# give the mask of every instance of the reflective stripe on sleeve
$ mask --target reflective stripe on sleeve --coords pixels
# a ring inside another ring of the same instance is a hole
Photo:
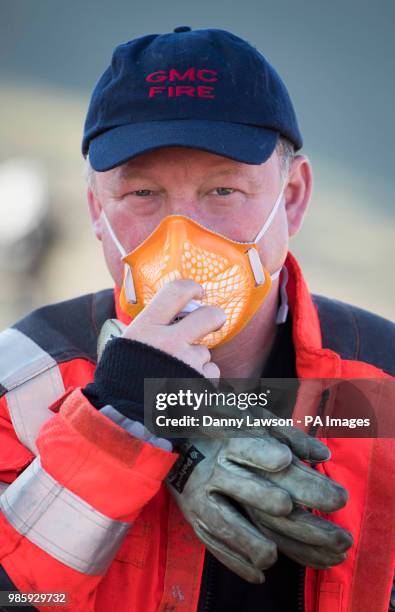
[[[43,423],[54,415],[48,407],[64,393],[64,385],[60,371],[55,360],[37,344],[20,331],[10,328],[0,334],[0,353],[1,357],[0,376],[0,384],[7,389],[7,403],[13,425],[19,440],[36,455],[37,449],[35,442],[38,433]]]
[[[38,457],[30,465],[8,488],[0,498],[0,507],[10,523],[17,531],[57,560],[80,572],[91,575],[103,575],[112,561],[131,524],[111,519],[100,512],[57,482],[42,468]]]
[[[132,435],[151,444],[152,445],[170,452],[173,450],[173,445],[169,440],[155,436],[145,428],[143,424],[138,421],[132,420],[120,413],[112,406],[108,404],[99,410],[101,413]]]
[[[0,482],[0,497],[10,485],[8,483]]]

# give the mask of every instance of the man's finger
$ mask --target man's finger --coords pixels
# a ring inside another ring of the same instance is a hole
[[[205,345],[197,344],[193,346],[189,349],[189,350],[193,352],[194,355],[196,355],[196,359],[204,365],[205,364],[211,361],[211,354],[209,350]]]
[[[275,472],[282,470],[292,463],[292,453],[290,448],[267,435],[259,439],[234,438],[230,439],[226,448],[226,455],[228,459],[241,465]]]
[[[167,283],[163,286],[149,303],[145,307],[139,316],[154,324],[168,325],[174,318],[186,305],[190,300],[202,298],[203,292],[203,287],[191,279],[182,279]]]
[[[331,453],[327,446],[321,441],[310,436],[296,427],[286,426],[274,426],[266,425],[259,428],[255,427],[248,430],[249,437],[259,439],[268,437],[269,435],[286,445],[301,459],[309,462],[316,463],[326,461],[330,459]],[[243,412],[244,416],[249,415],[253,421],[254,417],[266,419],[269,424],[272,418],[278,418],[275,414],[263,408],[260,408],[259,415],[254,413],[249,408]],[[228,406],[225,401],[225,409],[230,416],[240,417],[240,411],[233,405]]]
[[[242,504],[247,504],[275,516],[287,516],[292,510],[292,501],[288,492],[274,485],[267,480],[254,475],[251,471],[247,470],[236,465],[232,466],[230,471],[224,464],[224,469],[220,469],[216,470],[214,478],[210,487],[211,490],[225,495],[237,501]]]
[[[272,540],[269,540],[222,495],[211,494],[210,497],[211,507],[209,521],[207,522],[197,519],[193,523],[194,529],[198,528],[204,533],[217,541],[219,546],[228,551],[240,555],[247,561],[251,563],[258,569],[263,570],[273,565],[277,559],[277,550],[275,545]]]
[[[299,458],[311,462],[322,462],[330,459],[331,453],[327,446],[319,440],[312,437],[295,427],[287,427],[275,426],[270,428],[270,434],[288,445]]]
[[[353,540],[351,533],[346,530],[341,528],[333,523],[300,508],[295,508],[287,517],[276,517],[255,508],[245,507],[252,521],[258,528],[263,525],[273,530],[282,535],[310,545],[323,547],[334,554],[343,553],[352,546]]]
[[[232,550],[226,548],[221,541],[217,539],[198,524],[194,524],[194,529],[197,535],[214,557],[231,571],[250,583],[261,584],[265,581],[264,573],[248,561],[241,555]]]
[[[274,531],[261,524],[260,530],[266,537],[276,543],[279,550],[284,554],[299,564],[317,569],[327,569],[343,562],[347,557],[347,553],[335,553],[324,547],[317,547],[293,540]]]
[[[340,509],[346,504],[348,497],[347,491],[339,484],[323,475],[294,458],[291,464],[281,472],[263,472],[255,471],[262,474],[273,483],[287,491],[295,502],[310,508],[314,508],[323,512],[332,512]]]
[[[204,376],[208,379],[210,379],[214,380],[219,378],[220,376],[220,370],[216,364],[212,362],[203,365],[202,372]]]
[[[226,320],[226,314],[221,308],[214,306],[202,306],[186,316],[182,320],[175,324],[185,338],[187,342],[192,343],[196,342],[208,334],[221,328]]]

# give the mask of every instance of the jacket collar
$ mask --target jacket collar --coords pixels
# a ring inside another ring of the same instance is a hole
[[[298,263],[292,254],[288,253],[285,264],[288,270],[289,278],[287,287],[289,306],[293,321],[293,339],[296,356],[296,370],[299,378],[334,378],[340,376],[341,366],[341,360],[338,354],[322,347],[322,340],[320,324],[317,310],[307,286]]]

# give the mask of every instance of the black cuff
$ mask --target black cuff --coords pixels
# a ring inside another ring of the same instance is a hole
[[[99,409],[109,404],[124,415],[133,420],[144,423],[144,378],[204,378],[198,371],[179,359],[149,345],[137,341],[124,338],[115,338],[108,343],[96,368],[94,382],[87,385],[82,391],[92,405]]]

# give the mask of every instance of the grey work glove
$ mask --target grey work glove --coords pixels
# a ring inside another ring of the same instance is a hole
[[[306,528],[293,512],[293,502],[329,512],[339,509],[346,502],[346,492],[341,486],[306,466],[294,457],[289,447],[269,435],[261,438],[203,439],[189,440],[182,450],[180,457],[167,478],[167,484],[184,515],[208,550],[224,565],[249,582],[259,583],[264,581],[263,570],[271,566],[277,559],[277,547],[286,552],[286,540],[289,539],[288,547],[291,553],[297,548],[301,549],[300,560],[310,561],[314,555],[309,549],[306,553],[304,549],[315,545],[317,540],[326,552],[331,565],[343,560],[339,553],[330,554],[332,549],[348,548],[351,539],[348,533],[322,519]],[[303,445],[307,455],[313,454],[317,459],[319,442],[297,430],[296,437],[300,441],[300,434],[306,438]],[[261,520],[262,516],[271,518],[282,535],[274,537]],[[294,520],[297,525],[292,531],[287,522],[288,532],[282,527],[282,522]],[[303,543],[293,541],[296,533],[303,532]],[[248,508],[252,515],[252,521],[248,519],[243,508]],[[287,434],[292,439],[292,431]]]

